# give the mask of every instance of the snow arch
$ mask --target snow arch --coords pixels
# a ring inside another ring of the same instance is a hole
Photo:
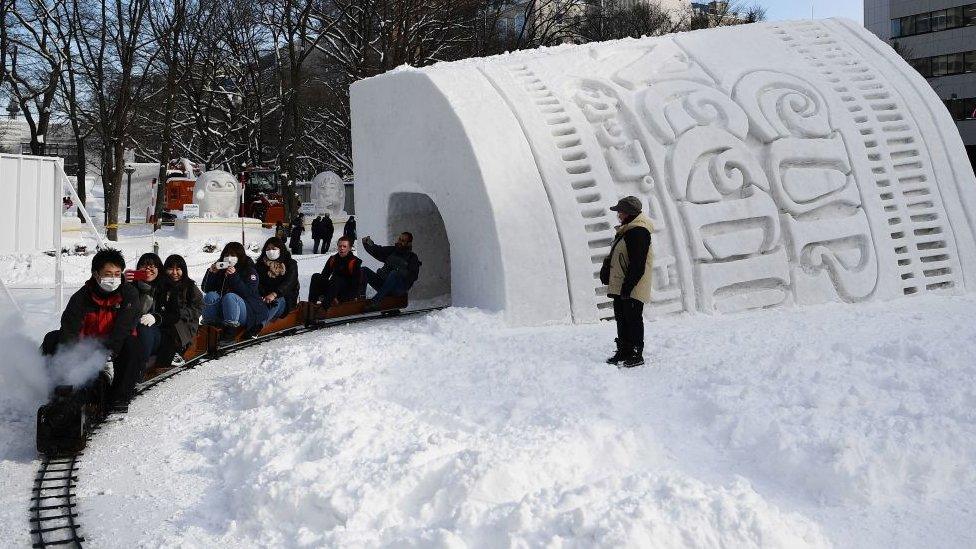
[[[363,229],[381,234],[395,193],[422,193],[438,206],[450,244],[453,303],[502,310],[514,324],[597,320],[612,315],[608,298],[596,275],[612,241],[615,220],[608,207],[623,195],[641,196],[655,222],[653,303],[646,310],[649,316],[688,311],[715,313],[832,301],[859,302],[941,291],[960,292],[976,286],[976,184],[957,131],[940,100],[924,80],[886,45],[852,21],[830,20],[750,25],[644,39],[560,47],[414,69],[401,69],[357,83],[352,89],[354,158],[357,177],[357,209]]]

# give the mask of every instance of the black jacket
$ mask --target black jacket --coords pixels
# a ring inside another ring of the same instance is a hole
[[[194,282],[176,283],[166,280],[161,284],[157,293],[154,316],[160,328],[171,328],[177,335],[181,347],[185,347],[197,333],[203,306],[203,295]]]
[[[421,263],[417,255],[410,250],[398,248],[395,246],[380,246],[370,242],[364,242],[365,249],[368,253],[379,261],[383,262],[383,267],[376,273],[384,277],[392,272],[397,272],[401,274],[410,286],[418,279]]]
[[[334,224],[329,216],[324,216],[320,219],[314,220],[312,226],[312,235],[313,239],[324,240],[331,240],[331,238],[334,233]]]
[[[90,280],[86,284],[72,295],[62,315],[59,336],[59,344],[73,343],[81,338],[99,338],[105,347],[115,353],[120,352],[125,339],[133,335],[140,313],[139,294],[133,284],[123,283],[116,292],[106,293]]]
[[[282,261],[286,267],[286,271],[283,275],[276,277],[270,277],[269,268],[262,259],[259,259],[256,264],[259,280],[259,290],[261,295],[264,296],[274,292],[277,296],[284,297],[286,301],[286,312],[290,311],[297,305],[299,294],[298,267],[296,261],[289,256]]]
[[[362,260],[350,252],[344,259],[337,253],[331,256],[326,262],[321,274],[330,281],[336,278],[345,278],[358,283],[362,275],[361,270]]]
[[[267,320],[270,312],[259,291],[259,280],[257,272],[253,267],[239,267],[233,275],[227,276],[225,270],[221,270],[214,273],[208,269],[202,283],[203,292],[215,291],[223,295],[227,293],[235,293],[244,300],[247,312],[247,327],[252,328]]]
[[[346,236],[350,238],[354,241],[356,240],[356,223],[355,219],[351,218],[344,224],[343,230],[343,236]]]
[[[295,219],[292,223],[290,229],[290,235],[291,239],[296,240],[300,239],[302,234],[305,229],[303,224],[299,219]]]

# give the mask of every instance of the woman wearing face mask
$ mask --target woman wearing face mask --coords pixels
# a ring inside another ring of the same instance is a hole
[[[91,270],[92,276],[70,299],[61,317],[60,329],[49,333],[44,338],[41,349],[44,355],[54,355],[62,345],[73,344],[80,340],[89,339],[100,342],[108,353],[113,354],[115,372],[110,393],[111,402],[116,405],[124,405],[131,397],[141,369],[139,343],[134,334],[139,317],[139,293],[132,284],[122,284],[126,261],[118,250],[104,249],[93,256]]]
[[[234,328],[243,327],[252,335],[260,330],[261,325],[267,320],[269,311],[259,292],[258,276],[253,261],[248,257],[242,244],[237,242],[230,242],[223,248],[220,261],[211,265],[204,277],[202,285],[204,293],[203,319],[205,323],[218,325],[232,329],[224,331],[224,335],[229,338],[236,334]]]
[[[126,280],[133,283],[139,293],[140,301],[139,322],[137,326],[137,336],[140,344],[143,372],[149,359],[156,351],[160,343],[160,332],[156,307],[156,297],[163,268],[163,264],[157,254],[147,253],[141,256],[137,263],[137,272],[129,271],[125,273]]]
[[[266,241],[261,255],[256,262],[259,279],[259,289],[263,300],[269,308],[269,321],[283,316],[293,309],[297,303],[299,292],[298,271],[297,262],[293,259],[281,240],[274,236]]]
[[[177,352],[182,352],[188,347],[199,328],[199,321],[203,307],[203,295],[193,280],[189,278],[186,262],[182,256],[173,254],[168,257],[163,265],[163,273],[160,278],[156,309],[157,321],[161,334],[160,341],[156,354],[158,366],[169,366],[183,361],[181,356],[174,362]]]

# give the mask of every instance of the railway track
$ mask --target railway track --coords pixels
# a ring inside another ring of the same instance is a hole
[[[85,539],[82,534],[75,492],[78,480],[78,467],[83,451],[69,456],[53,457],[44,456],[39,463],[32,487],[29,508],[29,524],[33,548],[62,547],[72,547],[81,548]],[[141,383],[135,388],[137,397],[182,373],[206,363],[255,346],[282,338],[316,331],[326,328],[383,319],[390,319],[423,314],[443,309],[445,307],[431,307],[419,309],[400,311],[386,311],[314,322],[306,326],[299,326],[254,339],[250,339],[219,347],[215,353],[204,354]],[[88,437],[90,441],[95,437],[101,424],[93,426]]]

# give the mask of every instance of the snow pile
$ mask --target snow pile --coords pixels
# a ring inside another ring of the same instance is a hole
[[[930,497],[951,493],[958,486],[974,486],[976,472],[971,465],[976,457],[976,388],[973,381],[975,359],[971,321],[966,333],[943,333],[940,342],[916,335],[861,349],[840,342],[821,349],[793,342],[769,356],[757,351],[752,359],[727,370],[710,372],[691,396],[698,396],[712,437],[730,449],[743,464],[751,462],[759,474],[784,481],[785,486],[806,491],[808,497],[836,503],[846,500],[877,503],[893,498]],[[969,337],[967,346],[955,336]],[[958,345],[957,354],[946,352]]]
[[[850,307],[837,305],[708,319],[682,318],[648,324],[647,369],[621,372],[602,363],[612,340],[612,325],[506,328],[501,316],[454,308],[426,316],[330,329],[273,343],[249,354],[210,364],[159,389],[133,407],[125,422],[100,434],[105,441],[86,456],[107,465],[82,480],[82,512],[101,519],[91,539],[117,538],[120,544],[304,546],[541,546],[778,547],[972,546],[976,480],[969,465],[976,460],[976,325],[971,318],[976,299],[924,297],[895,304]],[[125,445],[125,468],[116,446]]]
[[[321,346],[291,346],[269,353],[257,368],[224,394],[227,416],[212,425],[191,445],[210,460],[225,487],[233,487],[231,534],[265,545],[454,544],[473,539],[490,546],[522,542],[534,545],[557,540],[580,540],[581,544],[658,544],[664,546],[740,545],[827,545],[818,528],[802,517],[778,511],[742,480],[716,486],[678,474],[629,473],[660,460],[661,449],[599,413],[612,407],[612,378],[589,363],[576,360],[572,349],[551,347],[556,359],[544,369],[524,363],[524,346],[504,346],[510,336],[495,317],[453,310],[408,325],[406,333],[377,339],[376,332],[329,336]],[[441,375],[429,370],[418,376],[415,367],[426,362]],[[444,345],[458,346],[456,355],[445,355]],[[370,350],[351,354],[343,349]]]

